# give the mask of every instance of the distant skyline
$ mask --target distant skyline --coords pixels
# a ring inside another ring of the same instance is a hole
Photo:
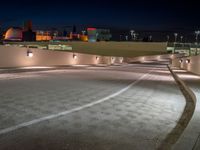
[[[62,27],[66,25],[89,26],[106,26],[118,28],[131,28],[141,30],[196,30],[200,28],[200,13],[197,11],[199,10],[200,2],[189,1],[171,0],[157,0],[147,1],[143,0],[130,2],[126,0],[120,1],[113,0],[87,1],[70,1],[58,0],[54,1],[36,0],[21,0],[15,1],[9,0],[11,1],[1,1],[0,18],[0,22],[2,27],[16,26],[21,26],[24,20],[32,20],[34,26],[39,27]]]

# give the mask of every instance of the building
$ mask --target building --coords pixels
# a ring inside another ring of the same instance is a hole
[[[29,31],[23,31],[22,36],[22,40],[25,41],[36,41],[36,33],[31,30],[27,30]]]
[[[49,41],[53,39],[53,38],[50,31],[37,30],[36,33],[36,41]]]
[[[88,42],[96,42],[97,40],[97,32],[96,28],[87,28]]]
[[[109,29],[103,29],[91,28],[87,28],[88,40],[89,42],[104,41],[108,41],[110,40],[112,36]]]
[[[97,29],[97,41],[109,41],[110,40],[112,36],[109,29]]]
[[[8,29],[5,34],[4,40],[13,41],[22,41],[23,35],[23,30],[21,28],[17,27],[12,27]]]
[[[28,21],[24,22],[23,34],[22,32],[23,36],[22,40],[25,41],[36,41],[36,32],[33,32],[32,29],[32,21]]]

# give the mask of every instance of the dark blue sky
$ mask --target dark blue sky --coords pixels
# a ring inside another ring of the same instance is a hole
[[[105,0],[91,1],[85,0],[86,1],[52,0],[47,0],[49,1],[41,0],[18,0],[16,1],[9,0],[1,2],[1,6],[0,13],[0,21],[3,26],[17,26],[22,25],[23,20],[32,20],[34,26],[39,27],[46,26],[51,27],[55,26],[60,27],[73,24],[77,25],[101,26],[118,27],[132,28],[148,30],[156,30],[185,29],[194,30],[200,28],[200,2],[191,1],[163,0],[149,0],[131,1],[123,0],[119,1],[115,0]]]

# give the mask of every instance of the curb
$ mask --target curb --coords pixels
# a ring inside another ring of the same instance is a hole
[[[175,80],[179,86],[182,86],[180,88],[182,89],[180,90],[185,90],[186,91],[188,95],[186,97],[188,98],[189,97],[191,101],[189,102],[191,102],[195,103],[193,104],[196,105],[196,96],[192,90],[178,77],[179,76],[175,74],[177,73],[174,73],[172,69],[171,69],[169,65],[168,68]]]
[[[180,89],[185,98],[186,104],[183,112],[179,120],[178,120],[176,125],[172,130],[166,137],[159,147],[158,149],[161,150],[169,150],[173,149],[173,147],[181,137],[185,129],[189,123],[194,113],[195,108],[196,104],[196,97],[192,90],[175,74],[168,64],[167,66],[173,77]]]

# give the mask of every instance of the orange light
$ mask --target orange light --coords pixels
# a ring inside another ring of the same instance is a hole
[[[52,40],[52,37],[48,35],[36,35],[36,41],[47,41]]]

